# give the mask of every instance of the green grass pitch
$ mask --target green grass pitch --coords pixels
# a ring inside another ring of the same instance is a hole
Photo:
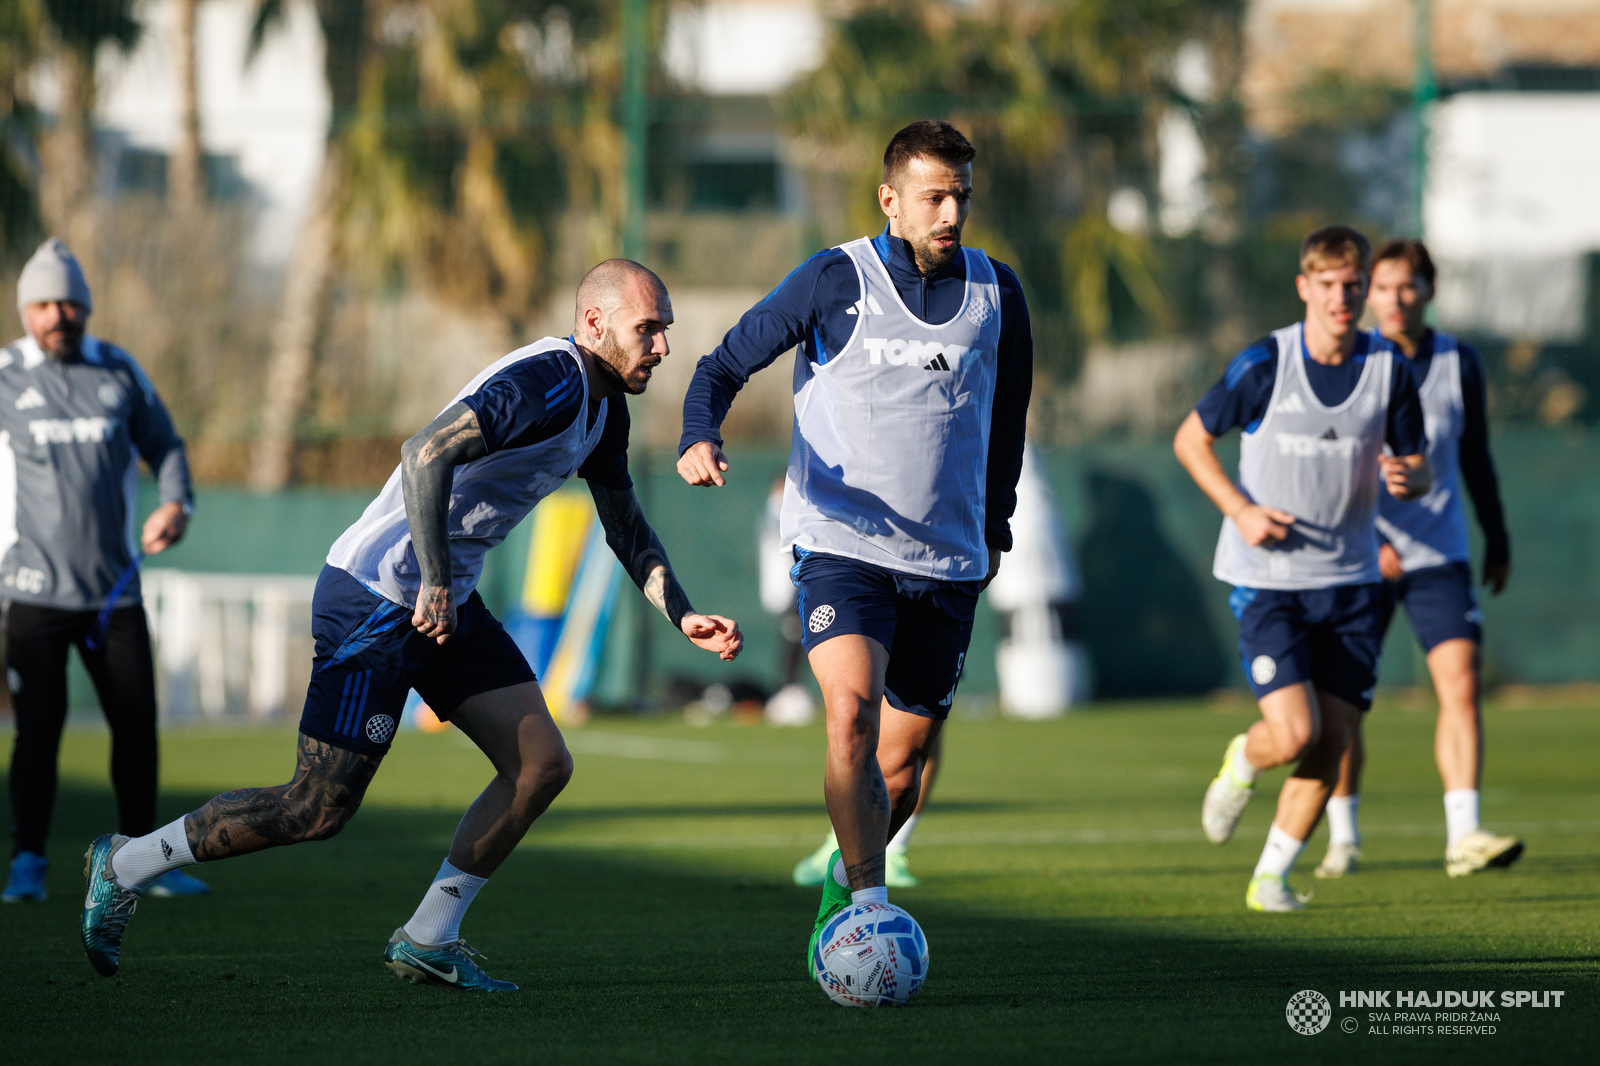
[[[1600,1062],[1600,717],[1593,708],[1490,709],[1485,821],[1525,836],[1529,850],[1518,867],[1454,881],[1442,874],[1443,814],[1431,753],[1432,716],[1381,704],[1369,720],[1370,760],[1362,810],[1368,863],[1356,878],[1317,883],[1312,907],[1300,915],[1252,915],[1242,900],[1282,773],[1269,774],[1230,846],[1203,842],[1198,804],[1228,738],[1255,718],[1244,705],[1172,704],[1095,709],[1049,724],[956,720],[949,729],[946,773],[911,851],[924,887],[892,893],[928,931],[932,961],[927,989],[906,1011],[847,1011],[831,1006],[801,972],[816,892],[790,886],[787,871],[826,831],[820,803],[822,731],[610,719],[570,733],[578,769],[573,784],[479,897],[463,930],[496,975],[520,983],[521,993],[477,998],[397,982],[380,964],[380,950],[437,868],[460,811],[487,779],[486,763],[457,733],[401,735],[362,811],[340,838],[202,867],[215,892],[202,900],[145,900],[131,923],[118,979],[98,979],[83,959],[76,932],[84,845],[112,825],[104,735],[78,731],[65,737],[48,903],[0,907],[0,1006],[7,1062],[142,1063],[1185,1062]],[[292,767],[292,731],[173,733],[164,739],[163,819],[230,787],[283,781]],[[1562,990],[1560,1008],[1499,1008],[1492,1036],[1375,1034],[1368,1011],[1339,1007],[1339,991]],[[1317,1036],[1298,1036],[1284,1020],[1290,995],[1314,988],[1333,1000],[1333,1023]],[[1296,876],[1304,888],[1326,840],[1319,830]]]

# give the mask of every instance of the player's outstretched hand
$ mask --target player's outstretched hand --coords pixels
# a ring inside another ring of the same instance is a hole
[[[145,555],[154,555],[176,544],[185,534],[188,519],[180,502],[168,502],[157,507],[147,518],[141,532],[141,547]]]
[[[1499,595],[1506,587],[1511,570],[1511,563],[1507,561],[1491,561],[1486,558],[1483,567],[1482,585],[1490,590],[1493,595]]]
[[[1379,552],[1379,563],[1381,576],[1384,580],[1393,582],[1401,580],[1403,576],[1403,570],[1399,554],[1390,543],[1380,543]]]
[[[1432,471],[1424,456],[1416,455],[1400,457],[1385,455],[1380,457],[1381,470],[1388,492],[1397,499],[1412,500],[1424,495],[1432,485]]]
[[[717,653],[723,661],[733,661],[742,650],[743,638],[735,621],[724,616],[689,614],[681,619],[681,629],[693,644],[703,649]]]
[[[709,441],[701,441],[690,446],[680,457],[676,469],[688,484],[698,486],[722,486],[726,483],[723,475],[729,468],[729,464],[720,447]]]
[[[434,639],[442,646],[454,631],[456,618],[452,592],[449,587],[424,586],[419,592],[412,620],[413,626],[425,637]]]
[[[1241,508],[1232,516],[1247,545],[1257,548],[1268,542],[1280,543],[1288,536],[1289,530],[1296,520],[1293,515],[1278,509],[1252,503]]]

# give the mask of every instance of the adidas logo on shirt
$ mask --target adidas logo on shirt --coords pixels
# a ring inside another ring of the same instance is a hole
[[[1287,398],[1279,403],[1274,409],[1275,413],[1292,414],[1305,414],[1307,409],[1299,394],[1291,393]]]
[[[22,392],[14,404],[16,410],[25,410],[45,406],[46,401],[36,387],[30,386]]]
[[[874,315],[883,315],[884,313],[878,301],[869,293],[846,310],[846,315],[859,315],[863,314]]]
[[[956,371],[960,369],[961,360],[970,354],[981,354],[979,350],[953,344],[880,338],[863,338],[862,345],[867,350],[870,365],[879,365],[885,361],[893,365],[911,365],[934,371]]]

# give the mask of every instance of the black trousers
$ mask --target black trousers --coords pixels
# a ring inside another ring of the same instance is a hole
[[[11,602],[4,606],[5,663],[15,720],[15,740],[10,764],[9,793],[12,810],[13,855],[22,851],[44,854],[57,787],[59,745],[68,710],[67,671],[69,648],[76,646],[93,681],[111,733],[111,778],[117,801],[120,833],[141,836],[154,830],[158,773],[157,711],[153,662],[145,613],[140,605],[113,610],[104,639],[94,651],[85,644],[99,612],[62,610]]]

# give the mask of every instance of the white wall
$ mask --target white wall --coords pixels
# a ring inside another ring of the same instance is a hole
[[[665,68],[683,85],[713,95],[761,95],[779,91],[820,64],[825,43],[826,22],[814,3],[801,0],[709,0],[705,3],[676,5],[668,19],[663,54]]]
[[[323,75],[323,41],[309,0],[290,0],[284,24],[268,33],[261,50],[247,68],[245,58],[255,5],[253,0],[203,0],[197,12],[197,50],[201,136],[204,152],[237,157],[239,170],[263,197],[264,207],[252,249],[262,260],[286,260],[309,202],[321,160],[331,108]],[[144,29],[136,48],[126,54],[107,46],[98,57],[99,96],[96,117],[101,128],[123,134],[133,146],[170,154],[179,138],[179,97],[176,28],[177,6],[172,0],[145,0],[135,12]]]
[[[1426,238],[1440,265],[1439,320],[1448,327],[1540,341],[1574,342],[1584,335],[1586,312],[1586,253],[1600,250],[1600,94],[1475,92],[1451,96],[1432,108],[1430,156],[1424,212]]]

